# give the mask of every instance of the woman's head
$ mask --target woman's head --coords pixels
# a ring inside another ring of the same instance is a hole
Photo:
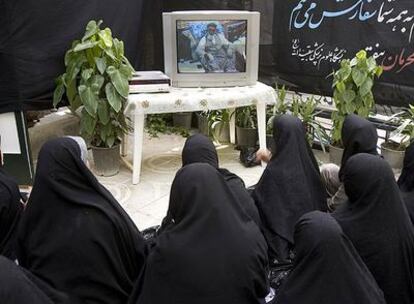
[[[211,140],[207,137],[201,134],[196,134],[191,136],[187,139],[182,152],[182,165],[185,166],[189,164],[196,163],[206,163],[216,168],[218,168],[219,165],[217,152],[215,147]]]

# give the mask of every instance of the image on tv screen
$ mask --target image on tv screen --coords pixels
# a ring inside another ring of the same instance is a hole
[[[177,20],[177,63],[178,73],[241,73],[246,72],[246,60],[247,20],[209,21]]]

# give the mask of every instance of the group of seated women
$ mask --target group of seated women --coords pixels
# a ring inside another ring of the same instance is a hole
[[[168,211],[154,239],[147,242],[114,197],[100,184],[88,168],[86,146],[81,139],[65,137],[46,142],[39,153],[34,185],[27,203],[23,206],[16,183],[0,168],[0,303],[15,304],[31,303],[36,304],[243,304],[410,304],[414,303],[414,230],[409,214],[414,218],[414,145],[408,148],[401,177],[397,183],[390,167],[376,152],[377,137],[375,127],[367,121],[354,115],[346,117],[342,133],[344,152],[341,168],[326,164],[320,169],[306,138],[302,121],[289,115],[281,115],[274,120],[273,130],[276,149],[264,157],[269,162],[254,190],[249,192],[238,176],[220,167],[217,152],[210,139],[202,135],[194,135],[188,138],[182,153],[183,166],[177,173],[172,184]],[[272,269],[285,268],[283,283],[277,286],[270,284]]]

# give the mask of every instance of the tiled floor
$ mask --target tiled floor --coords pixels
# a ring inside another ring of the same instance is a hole
[[[161,135],[160,138],[150,138],[146,136],[144,140],[143,160],[140,185],[132,185],[131,172],[123,165],[119,174],[113,177],[99,177],[100,181],[113,193],[141,230],[160,223],[167,211],[171,184],[177,171],[181,166],[181,151],[186,139],[177,135]],[[49,139],[65,135],[75,135],[78,131],[78,121],[70,115],[64,109],[45,117],[34,127],[29,130],[32,147],[33,157],[36,158],[42,144]],[[239,152],[230,145],[222,145],[217,147],[221,166],[228,169],[244,179],[246,186],[255,185],[263,171],[262,167],[245,168],[239,161]],[[317,151],[317,157],[323,161],[327,161],[327,156]],[[129,156],[132,152],[130,147]]]
[[[163,135],[158,138],[150,138],[147,136],[144,140],[143,163],[142,162],[141,182],[137,185],[132,185],[131,180],[131,173],[124,165],[119,174],[113,177],[99,177],[99,179],[115,196],[133,219],[139,228],[143,229],[153,225],[159,224],[166,213],[168,207],[169,195],[171,184],[177,171],[181,166],[181,151],[186,138],[176,135]],[[263,170],[261,167],[246,168],[242,166],[238,160],[239,152],[230,145],[222,145],[217,147],[220,160],[220,165],[228,169],[242,177],[247,186],[255,184],[258,180]]]

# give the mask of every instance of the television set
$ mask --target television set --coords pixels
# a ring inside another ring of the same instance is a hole
[[[260,13],[256,12],[242,11],[179,11],[163,14],[164,55],[165,73],[170,77],[172,86],[181,87],[221,87],[253,85],[257,82],[258,76],[260,21]]]

